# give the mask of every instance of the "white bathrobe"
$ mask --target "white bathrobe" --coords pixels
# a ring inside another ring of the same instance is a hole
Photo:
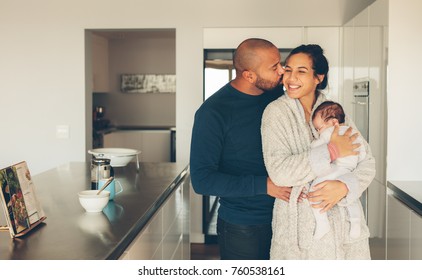
[[[317,133],[311,122],[307,123],[305,119],[303,109],[297,99],[292,99],[286,94],[268,105],[263,115],[261,131],[262,135],[264,161],[271,180],[278,186],[293,186],[289,203],[279,199],[275,200],[273,215],[273,235],[271,249],[271,259],[370,259],[369,244],[368,245],[369,230],[366,224],[362,208],[361,209],[361,237],[352,240],[349,235],[350,226],[346,209],[337,205],[327,212],[332,230],[319,240],[314,240],[313,235],[315,227],[315,221],[309,201],[296,202],[303,188],[308,186],[316,177],[327,171],[330,166],[329,152],[325,145],[311,150],[311,143]],[[349,194],[340,201],[339,205],[345,206],[357,200],[370,184],[375,175],[375,161],[372,155],[368,144],[364,142],[367,154],[365,159],[361,161],[353,173],[344,174],[339,179],[349,187]],[[326,100],[324,94],[319,94],[313,110],[321,103]],[[356,129],[352,121],[346,119],[346,124]]]

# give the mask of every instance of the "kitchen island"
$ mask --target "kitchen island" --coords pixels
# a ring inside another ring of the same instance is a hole
[[[73,162],[34,176],[33,181],[47,219],[31,232],[21,238],[11,239],[8,231],[0,231],[0,259],[53,260],[75,260],[130,259],[129,256],[141,256],[144,249],[137,240],[144,240],[143,234],[154,221],[161,219],[156,224],[162,224],[160,235],[154,234],[156,243],[160,246],[152,248],[151,258],[168,259],[189,259],[189,182],[190,178],[187,164],[174,163],[140,163],[140,169],[136,170],[136,163],[130,163],[125,167],[118,167],[114,168],[116,180],[122,185],[123,191],[99,213],[86,213],[79,202],[77,193],[82,190],[90,189],[90,164]],[[151,246],[147,247],[144,251],[151,251]],[[172,227],[178,230],[171,232]]]

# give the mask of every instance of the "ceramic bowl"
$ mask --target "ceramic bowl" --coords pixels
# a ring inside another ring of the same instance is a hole
[[[88,151],[88,153],[93,155],[97,158],[107,158],[111,160],[110,164],[114,167],[121,167],[125,166],[136,156],[141,153],[141,151],[133,149],[121,148],[99,148],[97,149],[93,149]]]
[[[107,204],[109,201],[110,192],[105,190],[103,190],[99,195],[95,194],[99,191],[97,190],[86,190],[78,193],[79,201],[82,206],[86,211],[86,212],[91,213],[101,212]]]

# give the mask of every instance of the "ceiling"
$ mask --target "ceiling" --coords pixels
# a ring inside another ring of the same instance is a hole
[[[151,28],[153,29],[113,29],[93,30],[92,33],[106,38],[112,40],[128,39],[149,38],[160,38],[164,37],[169,38],[175,38],[176,34],[175,29],[157,29]]]
[[[245,14],[242,16],[248,23],[250,17],[259,18],[266,18],[267,24],[281,27],[290,26],[342,26],[375,1],[376,0],[273,0],[264,0],[258,5],[252,0],[232,0],[228,2],[225,0],[216,0],[212,1],[196,2],[195,5],[191,5],[192,12],[202,19],[202,25],[206,28],[211,21],[215,26],[215,17],[233,18],[233,24],[229,21],[228,25],[240,25],[246,27],[244,21],[232,17],[232,12],[237,10]],[[148,29],[112,29],[92,30],[94,34],[105,37],[109,39],[154,38],[155,36],[172,38],[176,36],[176,29],[169,29],[152,28]],[[249,3],[256,5],[256,9],[242,8],[249,6]],[[224,7],[217,10],[216,7]]]

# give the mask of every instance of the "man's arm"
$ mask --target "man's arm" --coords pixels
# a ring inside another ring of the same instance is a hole
[[[267,176],[257,176],[249,174],[245,175],[236,175],[224,173],[219,170],[220,159],[225,145],[225,136],[226,122],[218,112],[210,110],[198,110],[195,116],[195,120],[192,134],[190,160],[190,168],[193,188],[198,194],[226,197],[242,197],[253,196],[259,194],[267,194]]]

